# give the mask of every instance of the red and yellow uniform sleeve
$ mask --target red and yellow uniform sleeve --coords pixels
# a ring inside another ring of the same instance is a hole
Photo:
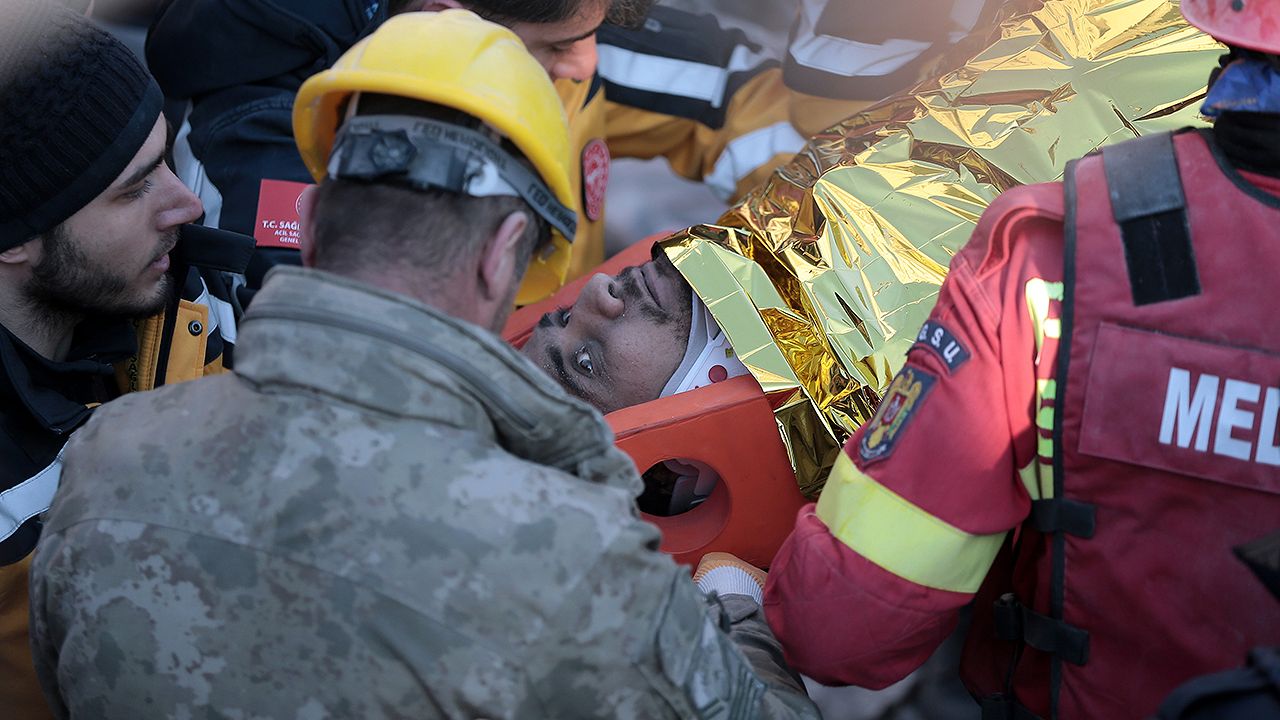
[[[1010,531],[1025,518],[1050,466],[1041,425],[1052,427],[1052,376],[1058,328],[1054,316],[1060,306],[1062,262],[1061,188],[1057,184],[1014,189],[1002,196],[985,213],[970,243],[954,258],[934,311],[883,398],[876,416],[849,439],[816,505],[801,509],[795,530],[780,550],[770,570],[764,609],[794,668],[824,683],[882,687],[898,680],[923,663],[955,626],[959,609],[976,593]]]

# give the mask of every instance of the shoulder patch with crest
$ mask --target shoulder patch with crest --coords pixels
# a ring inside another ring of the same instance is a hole
[[[918,368],[907,366],[902,369],[891,383],[875,415],[867,424],[858,446],[859,454],[864,463],[883,459],[891,454],[909,422],[935,384],[937,377]]]

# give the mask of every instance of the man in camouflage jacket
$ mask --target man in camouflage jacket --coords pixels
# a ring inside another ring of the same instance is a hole
[[[548,238],[537,209],[518,197],[467,197],[467,186],[439,186],[429,194],[385,178],[346,179],[386,143],[347,144],[340,133],[329,178],[302,201],[304,261],[318,269],[276,269],[243,321],[236,373],[126,398],[102,408],[73,440],[32,574],[33,634],[38,671],[56,715],[99,719],[169,717],[317,718],[690,718],[817,717],[794,675],[788,672],[756,602],[743,594],[705,596],[659,547],[658,531],[637,517],[638,475],[596,410],[565,395],[558,385],[485,328],[500,328],[533,247]],[[409,112],[402,97],[360,96],[343,132],[360,123],[377,139],[377,123]],[[460,43],[472,27],[448,13],[404,22],[450,24],[445,42]],[[409,122],[393,135],[426,156],[439,150]],[[414,101],[427,124],[465,117]],[[373,58],[380,35],[399,28],[390,22],[355,51]],[[511,155],[555,188],[555,171]],[[183,419],[197,407],[202,421],[198,434]],[[530,152],[504,140],[502,152]],[[557,102],[545,78],[546,103]],[[485,159],[462,149],[469,164]],[[429,38],[430,24],[411,29]]]

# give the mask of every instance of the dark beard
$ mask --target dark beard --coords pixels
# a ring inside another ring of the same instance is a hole
[[[174,280],[167,272],[162,276],[152,295],[141,297],[128,297],[129,279],[94,268],[81,249],[59,227],[47,234],[43,241],[43,254],[25,288],[27,300],[47,315],[78,319],[91,316],[131,319],[142,319],[162,312],[170,298]],[[163,238],[157,250],[172,246],[177,240],[178,231],[174,230]]]

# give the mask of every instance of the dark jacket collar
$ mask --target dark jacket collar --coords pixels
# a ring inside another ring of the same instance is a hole
[[[1214,139],[1231,164],[1238,169],[1272,177],[1280,177],[1280,115],[1265,113],[1235,112],[1224,112],[1213,127]]]
[[[0,325],[0,367],[5,394],[12,394],[39,425],[48,430],[60,433],[74,429],[88,417],[89,411],[85,404],[108,401],[114,393],[112,378],[114,372],[113,363],[126,359],[136,352],[136,335],[131,323],[124,320],[87,320],[78,326],[66,361],[52,361],[40,355],[5,328]]]
[[[228,231],[191,224],[182,226],[178,242],[173,251],[174,266],[191,266],[239,274],[244,274],[255,249],[255,242],[252,237]]]

